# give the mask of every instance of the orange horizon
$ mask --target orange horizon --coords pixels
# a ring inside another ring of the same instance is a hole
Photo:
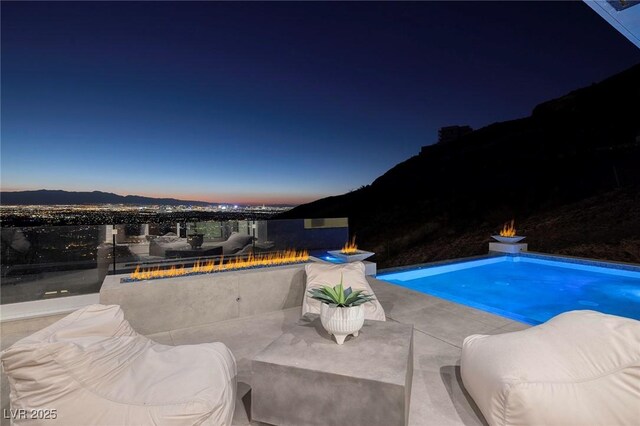
[[[100,189],[98,190],[65,190],[62,191],[73,192],[91,192],[95,191],[110,192],[122,196],[130,195],[147,197],[152,198],[170,198],[187,201],[197,201],[215,204],[229,204],[250,205],[275,204],[298,205],[308,203],[329,195],[306,196],[304,195],[280,195],[276,194],[270,195],[256,194],[235,196],[230,194],[225,194],[218,197],[214,195],[198,193],[184,194],[161,194],[145,191],[133,191],[127,194],[117,191]],[[40,187],[36,188],[30,187],[15,187],[2,187],[1,190],[5,192],[48,190],[54,191],[62,189],[49,189]]]

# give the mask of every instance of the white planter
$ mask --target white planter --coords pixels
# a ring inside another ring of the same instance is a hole
[[[364,306],[360,305],[353,307],[330,307],[328,304],[322,303],[320,316],[322,325],[329,334],[334,336],[338,344],[342,345],[346,337],[351,334],[356,338],[364,323]]]

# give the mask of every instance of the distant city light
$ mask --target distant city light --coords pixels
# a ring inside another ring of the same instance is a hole
[[[0,218],[3,227],[8,226],[67,225],[77,224],[94,225],[120,223],[140,223],[197,221],[212,220],[268,218],[291,208],[287,206],[274,206],[262,205],[258,206],[226,205],[193,206],[183,205],[172,206],[164,205],[148,205],[97,204],[89,205],[0,205]]]

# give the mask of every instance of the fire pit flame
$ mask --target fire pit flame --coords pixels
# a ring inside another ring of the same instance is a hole
[[[515,237],[516,235],[516,229],[514,225],[514,219],[512,219],[509,224],[509,222],[505,223],[502,229],[499,234],[500,236],[507,237]]]
[[[173,266],[167,269],[161,269],[160,267],[150,268],[141,268],[139,265],[134,272],[130,274],[130,280],[143,280],[181,276],[191,274],[200,274],[256,267],[274,266],[305,262],[309,260],[309,254],[307,250],[285,250],[283,251],[255,255],[252,253],[245,257],[234,257],[225,262],[224,257],[220,257],[219,261],[214,260],[202,261],[198,260],[192,268],[188,269],[183,266]]]
[[[355,234],[352,239],[346,243],[345,244],[341,250],[341,253],[346,254],[353,254],[358,252],[358,248],[356,243],[355,240],[356,239]]]

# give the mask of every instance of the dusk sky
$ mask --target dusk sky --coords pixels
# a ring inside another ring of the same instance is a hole
[[[640,51],[582,2],[547,2],[296,3],[120,2],[2,2],[2,131],[1,164],[2,190],[57,189],[80,191],[100,190],[119,193],[238,203],[298,203],[345,192],[369,183],[394,165],[418,153],[421,146],[435,142],[439,126],[469,123],[473,128],[528,115],[536,104],[605,78],[640,62]]]

